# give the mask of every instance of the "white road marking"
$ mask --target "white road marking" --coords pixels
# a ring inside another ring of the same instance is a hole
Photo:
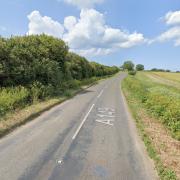
[[[75,133],[73,137],[71,138],[74,140],[78,134],[80,130],[85,122],[90,113],[95,105],[96,104],[93,104],[90,109],[86,115],[78,128]]]
[[[98,119],[96,119],[96,122],[102,123],[108,125],[113,126],[114,124],[112,122],[116,121],[114,120],[115,116],[115,109],[111,108],[107,108],[107,107],[105,108],[98,108],[98,113],[97,115]]]
[[[101,91],[97,97],[98,98],[100,98],[102,94],[104,91],[105,90],[101,90]]]
[[[97,111],[100,113],[105,113],[109,115],[112,115],[116,112],[106,111]]]
[[[101,123],[112,126],[115,124],[111,123],[111,122],[115,120],[111,120],[107,119],[109,120],[97,120],[95,121]]]
[[[103,111],[103,112],[107,111],[111,111],[115,112],[115,109],[109,108],[98,108],[99,111]]]
[[[115,116],[108,115],[98,114],[96,115],[102,118],[104,117],[115,118]]]

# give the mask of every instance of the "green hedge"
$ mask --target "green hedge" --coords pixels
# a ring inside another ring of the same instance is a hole
[[[45,98],[57,95],[70,94],[66,92],[79,88],[81,85],[85,85],[95,81],[97,79],[108,75],[112,75],[118,72],[120,70],[116,66],[111,67],[99,64],[94,62],[90,62],[85,58],[69,51],[69,48],[63,40],[42,34],[43,35],[19,36],[13,36],[9,38],[4,38],[0,37],[0,115],[2,116],[7,112],[16,108],[19,108],[26,104],[36,102],[40,100],[44,100]]]

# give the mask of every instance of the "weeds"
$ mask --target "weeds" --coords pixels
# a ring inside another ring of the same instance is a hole
[[[25,88],[21,86],[14,88],[1,88],[0,91],[0,115],[2,116],[6,114],[6,112],[14,110],[16,108],[24,106],[28,101],[29,95],[30,95],[28,90]]]
[[[124,80],[122,85],[123,91],[127,99],[127,101],[131,110],[132,110],[133,117],[135,118],[138,129],[146,147],[148,153],[151,159],[152,158],[154,160],[157,171],[159,175],[160,179],[165,180],[178,180],[174,171],[164,166],[150,138],[147,134],[145,130],[145,126],[141,118],[138,113],[141,109],[145,107],[144,104],[146,102],[148,93],[147,89],[144,89],[146,88],[142,86],[142,82],[138,81],[136,82],[137,78],[136,80],[135,78],[133,83],[133,81],[130,81],[134,79],[128,78],[129,77]],[[144,93],[144,94],[142,97],[141,95]]]
[[[128,91],[132,92],[137,99],[141,100],[141,102],[146,109],[147,109],[149,113],[157,118],[170,130],[172,134],[176,139],[180,140],[180,95],[177,91],[162,85],[155,83],[148,82],[148,80],[145,81],[141,78],[129,76],[124,80],[124,83]]]

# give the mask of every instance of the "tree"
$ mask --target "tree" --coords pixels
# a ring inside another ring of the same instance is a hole
[[[140,64],[137,64],[136,66],[136,70],[139,71],[143,71],[144,69],[144,65]]]
[[[123,67],[124,71],[125,70],[131,71],[134,70],[134,65],[132,61],[125,61],[122,67]]]
[[[64,83],[64,85],[68,81],[88,79],[94,76],[98,76],[111,75],[119,71],[118,67],[111,67],[103,65],[96,63],[89,62],[86,58],[71,52],[69,52],[69,48],[63,40],[42,34],[43,35],[17,36],[13,36],[9,38],[0,38],[0,86],[17,86],[19,85],[28,87],[35,82],[41,83],[44,86],[52,86],[57,89]]]

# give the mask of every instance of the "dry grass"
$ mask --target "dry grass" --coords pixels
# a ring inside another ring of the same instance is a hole
[[[176,88],[180,89],[180,73],[173,73],[157,72],[148,73],[150,72],[146,73],[143,73],[147,76],[153,81],[157,83],[164,84],[170,86],[172,86]]]
[[[155,72],[151,73],[154,74],[165,79],[172,80],[170,81],[175,81],[180,83],[180,73],[176,73],[162,72]]]
[[[148,116],[146,112],[142,109],[138,113],[138,114],[143,122],[145,127],[144,127],[146,132],[150,138],[154,146],[162,161],[164,166],[170,168],[175,171],[178,178],[180,179],[180,141],[176,140],[175,139],[171,137],[168,130],[159,122],[155,119],[151,117]]]
[[[10,131],[11,131],[15,128],[21,125],[27,123],[25,122],[29,121],[38,116],[43,112],[49,109],[65,100],[65,97],[61,97],[63,98],[56,98],[52,99],[42,102],[35,104],[32,105],[20,110],[17,110],[8,114],[2,119],[1,118],[0,125],[0,137],[5,135],[6,134]]]

